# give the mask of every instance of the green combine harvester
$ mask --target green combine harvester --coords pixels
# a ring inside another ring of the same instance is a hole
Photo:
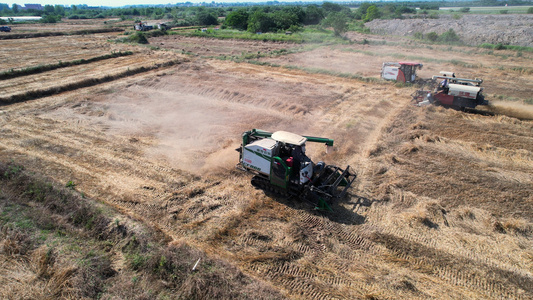
[[[251,181],[255,187],[285,196],[295,196],[314,203],[316,209],[332,211],[330,205],[332,201],[343,197],[356,178],[356,174],[351,172],[349,166],[344,169],[331,165],[327,165],[323,162],[314,163],[305,155],[305,146],[306,142],[324,143],[329,148],[333,146],[333,139],[305,136],[283,131],[278,131],[273,133],[257,129],[253,129],[242,134],[242,145],[236,150],[240,153],[239,162],[237,168],[255,174]]]

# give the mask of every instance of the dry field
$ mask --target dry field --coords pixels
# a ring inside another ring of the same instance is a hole
[[[17,34],[21,33],[26,34],[46,32],[72,32],[84,30],[93,30],[104,29],[114,27],[131,27],[131,22],[126,22],[113,18],[111,19],[101,19],[97,20],[91,19],[84,19],[72,20],[64,19],[59,23],[43,23],[13,24],[11,34]]]
[[[153,69],[53,95],[0,106],[0,162],[22,165],[26,174],[39,174],[62,186],[75,182],[75,191],[114,210],[121,220],[131,220],[160,231],[170,244],[185,245],[240,271],[264,291],[263,298],[318,299],[529,299],[533,298],[533,105],[527,105],[533,89],[532,55],[508,53],[507,59],[475,48],[438,46],[424,47],[399,38],[389,38],[385,44],[374,43],[315,47],[311,50],[260,59],[282,67],[219,60],[206,57],[299,48],[294,45],[165,36],[149,40],[161,50],[150,50],[144,47],[109,43],[107,35],[56,37],[8,41],[16,44],[22,67],[96,56],[112,51],[134,51],[132,55],[0,81],[0,97],[22,94],[45,87],[75,82],[86,77],[101,78],[129,67],[156,65]],[[334,213],[316,212],[309,203],[270,196],[250,186],[250,176],[234,169],[241,132],[252,129],[283,130],[335,139],[336,151],[327,155],[322,147],[308,145],[312,160],[356,168],[358,179],[347,197],[333,205]],[[425,65],[421,77],[428,77],[442,70],[453,70],[461,77],[483,77],[488,100],[515,98],[515,102],[499,101],[494,109],[507,114],[492,116],[473,115],[437,107],[414,107],[410,100],[415,87],[399,87],[387,82],[357,80],[302,70],[317,69],[378,78],[382,61],[421,60]],[[1,298],[19,298],[22,289],[13,287],[26,279],[12,280],[27,273],[6,267],[0,274],[0,282],[11,289]],[[126,259],[115,252],[112,265],[116,275],[108,277],[108,285],[126,276],[120,265]],[[18,67],[9,51],[14,51],[2,42],[0,49],[3,70]],[[379,36],[348,34],[354,40],[384,40]],[[3,267],[13,264],[0,249]],[[100,296],[111,299],[115,286]],[[0,191],[0,199],[8,199],[8,191]],[[154,287],[167,284],[154,280]]]
[[[11,39],[2,41],[2,50],[0,53],[0,72],[5,72],[12,69],[15,70],[42,65],[57,63],[60,61],[65,62],[94,57],[104,55],[116,51],[124,50],[124,46],[108,43],[107,40],[115,36],[107,34],[94,34],[96,35],[74,36],[43,37],[28,39]]]

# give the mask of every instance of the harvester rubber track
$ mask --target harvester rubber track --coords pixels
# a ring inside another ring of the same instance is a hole
[[[255,187],[268,192],[276,194],[278,196],[282,197],[286,197],[295,196],[285,190],[281,188],[271,185],[268,179],[258,176],[254,176],[251,180],[251,184]]]

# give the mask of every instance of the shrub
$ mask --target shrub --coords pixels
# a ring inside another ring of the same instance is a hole
[[[494,46],[494,50],[501,50],[505,49],[505,46],[501,43],[498,44]]]
[[[56,23],[56,22],[61,20],[61,16],[52,15],[48,15],[44,17],[41,20],[42,23]]]
[[[527,11],[528,14],[533,14],[533,7],[529,7]]]
[[[156,37],[160,36],[167,35],[166,31],[163,31],[159,29],[155,29],[157,30],[148,31],[150,32],[144,34],[146,38],[147,37]]]
[[[129,36],[128,39],[130,42],[142,44],[149,44],[149,43],[144,33],[140,32],[136,32],[136,33]]]
[[[459,11],[463,13],[468,13],[470,12],[470,8],[468,7],[462,7],[464,8],[460,8]]]
[[[439,38],[438,34],[435,32],[431,32],[426,35],[426,37],[427,39],[434,42],[435,41]]]
[[[500,10],[500,14],[507,14],[508,12],[508,10]]]
[[[449,29],[449,30],[445,32],[440,36],[438,38],[439,41],[444,42],[459,42],[460,40],[459,36],[457,35],[453,29]]]

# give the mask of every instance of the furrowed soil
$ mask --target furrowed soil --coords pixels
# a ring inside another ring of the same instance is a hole
[[[426,45],[403,38],[347,33],[353,44],[305,47],[301,45],[169,36],[150,38],[151,48],[108,42],[117,34],[39,38],[7,41],[18,45],[20,68],[53,62],[63,57],[64,61],[97,56],[113,51],[133,51],[132,55],[0,81],[0,96],[18,94],[78,80],[83,76],[94,78],[112,74],[129,66],[157,64],[157,68],[45,97],[0,106],[0,162],[21,165],[27,174],[39,174],[62,186],[75,184],[75,191],[112,209],[123,219],[132,219],[165,235],[171,244],[182,243],[238,270],[266,289],[263,298],[318,299],[531,299],[533,295],[533,110],[530,104],[533,87],[532,53],[493,52],[471,47]],[[354,169],[359,176],[346,197],[332,204],[333,212],[315,211],[312,203],[270,195],[250,185],[251,175],[235,169],[242,132],[256,128],[272,131],[282,130],[335,139],[335,152],[326,154],[323,145],[308,145],[307,153],[312,160]],[[425,64],[418,76],[428,78],[442,70],[453,71],[461,78],[483,78],[486,98],[493,103],[494,116],[482,116],[433,106],[415,107],[410,99],[417,86],[404,87],[378,80],[383,61],[417,60]],[[262,64],[215,59],[260,52],[273,54],[258,59]],[[109,284],[124,277],[124,271],[115,267],[116,275],[107,278]],[[2,64],[2,71],[19,67],[10,56],[9,65]],[[2,63],[12,49],[2,42]],[[6,283],[16,269],[0,275]],[[40,56],[38,44],[52,50]],[[122,257],[114,257],[114,266],[120,266]],[[101,295],[112,299],[112,289]]]

